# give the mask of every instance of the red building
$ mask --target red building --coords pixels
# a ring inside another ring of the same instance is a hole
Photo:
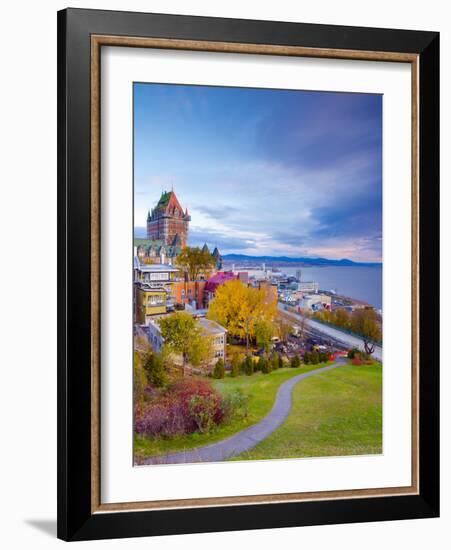
[[[147,223],[147,239],[153,241],[161,241],[164,245],[183,248],[187,244],[188,228],[191,218],[188,213],[187,208],[184,212],[177,198],[174,191],[166,192],[165,190],[162,194],[155,208],[148,212]]]
[[[172,284],[171,291],[173,297],[176,304],[188,305],[195,305],[196,309],[203,309],[205,306],[205,293],[206,281],[198,280],[200,281],[177,281]]]
[[[240,280],[243,284],[247,285],[248,276],[247,272],[241,272],[237,273],[229,272],[218,272],[207,281],[205,287],[205,300],[207,305],[214,298],[217,288],[222,285],[231,280]]]

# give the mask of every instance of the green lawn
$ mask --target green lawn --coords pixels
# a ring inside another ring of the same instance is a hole
[[[207,434],[201,434],[197,433],[171,439],[135,437],[134,446],[135,456],[142,458],[190,449],[198,446],[205,445],[224,439],[247,427],[260,421],[271,409],[278,389],[281,384],[292,377],[324,366],[324,364],[317,365],[304,365],[298,368],[285,368],[274,371],[269,374],[256,373],[251,376],[244,375],[234,378],[227,375],[225,379],[212,381],[215,388],[225,395],[239,388],[246,394],[250,395],[249,414],[246,419],[236,419],[226,424],[219,426],[213,431]]]
[[[374,454],[380,454],[382,450],[382,368],[379,363],[368,366],[356,366],[348,365],[310,377],[302,381],[294,387],[292,411],[285,423],[265,440],[250,451],[231,460],[256,459],[267,459]]]

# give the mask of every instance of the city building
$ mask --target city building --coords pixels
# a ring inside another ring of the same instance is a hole
[[[305,294],[299,301],[299,306],[301,309],[305,309],[313,311],[316,311],[324,309],[329,310],[331,309],[331,303],[332,301],[331,296],[324,294]]]
[[[299,281],[296,285],[298,291],[308,293],[318,293],[319,289],[319,283],[315,281]]]
[[[188,230],[189,222],[191,219],[186,208],[184,211],[178,200],[174,191],[167,192],[163,192],[157,204],[152,210],[148,212],[147,223],[147,240],[161,241],[165,246],[178,246],[182,248],[187,245]]]
[[[222,261],[222,257],[217,247],[215,247],[213,252],[212,255],[215,260],[216,269],[219,271],[222,269],[223,262]]]
[[[141,325],[148,325],[154,315],[160,315],[166,313],[168,308],[167,292],[162,289],[153,289],[148,285],[144,283],[135,284],[135,322]]]
[[[164,314],[174,309],[175,302],[172,290],[173,285],[181,280],[177,269],[170,265],[152,264],[141,264],[135,256],[134,263],[134,301],[135,323],[143,325],[147,325],[154,316]]]
[[[199,318],[198,321],[202,328],[203,335],[212,339],[212,352],[209,364],[214,365],[219,358],[226,360],[226,340],[227,330],[221,325],[215,321],[203,318]]]
[[[210,252],[210,250],[207,244],[205,243],[202,248],[202,252],[210,254],[213,258],[214,259],[215,267],[213,271],[220,271],[222,268],[222,257],[217,247],[214,248],[213,252]]]
[[[202,318],[196,320],[201,329],[203,336],[211,339],[212,345],[211,354],[209,358],[204,362],[206,367],[211,370],[219,358],[226,359],[226,340],[227,330],[218,323],[214,321]],[[151,320],[146,328],[149,341],[155,352],[160,352],[164,344],[164,340],[158,322],[155,320]]]
[[[177,244],[169,245],[164,244],[164,242],[160,240],[152,240],[140,238],[134,238],[135,255],[139,258],[139,262],[153,264],[166,264],[171,265],[175,264],[175,260],[181,251],[181,247]]]
[[[189,281],[181,280],[173,283],[171,287],[171,293],[176,304],[184,305],[184,306],[188,305],[195,309],[203,309],[205,306],[205,289],[207,282],[203,280],[193,281]]]

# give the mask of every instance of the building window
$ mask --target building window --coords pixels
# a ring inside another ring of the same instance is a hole
[[[169,279],[169,274],[167,273],[150,273],[150,280],[156,281],[156,280],[160,281]]]
[[[164,302],[164,297],[161,295],[153,295],[148,297],[148,301],[147,303],[149,307],[153,307],[157,306],[164,305],[165,301]]]

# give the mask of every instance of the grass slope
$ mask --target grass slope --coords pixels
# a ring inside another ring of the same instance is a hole
[[[293,408],[285,423],[265,440],[250,451],[233,458],[232,460],[259,459],[271,459],[372,454],[380,454],[382,450],[382,366],[377,363],[369,366],[355,366],[349,365],[308,378],[295,386],[293,393]]]
[[[235,378],[228,376],[221,380],[211,380],[214,386],[221,394],[226,395],[239,388],[246,394],[250,395],[249,414],[246,419],[236,419],[226,424],[219,426],[213,431],[207,434],[194,433],[187,436],[172,438],[173,439],[135,437],[134,446],[135,456],[142,458],[180,451],[216,442],[231,436],[243,429],[258,422],[269,413],[274,403],[277,391],[280,385],[287,380],[299,374],[323,367],[324,363],[317,365],[302,366],[298,368],[285,368],[274,371],[269,374],[256,373],[251,376],[242,375]]]

